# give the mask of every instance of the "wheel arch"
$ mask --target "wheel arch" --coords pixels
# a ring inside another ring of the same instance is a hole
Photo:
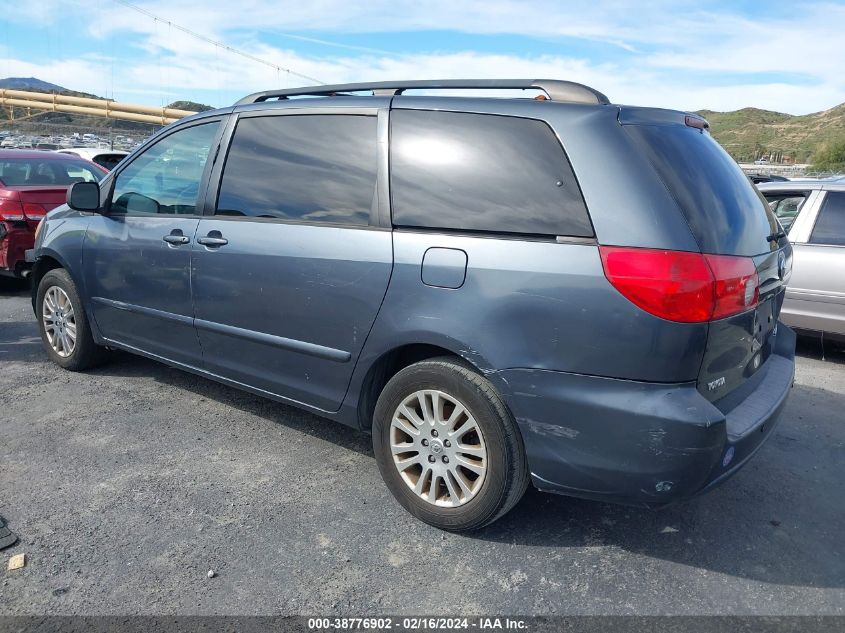
[[[34,263],[30,277],[31,283],[31,300],[34,312],[36,309],[36,301],[39,285],[44,276],[51,270],[59,268],[65,269],[79,289],[79,285],[74,277],[72,272],[62,257],[50,249],[48,252],[40,254]]]
[[[475,356],[471,357],[460,346],[438,341],[437,343],[427,342],[412,342],[396,345],[378,355],[369,364],[357,392],[357,409],[359,429],[370,433],[376,403],[381,392],[389,380],[401,370],[417,362],[438,357],[450,357],[481,375],[489,375],[492,371],[486,368],[486,362],[482,358]]]
[[[99,330],[89,308],[83,281],[80,277],[81,271],[76,270],[60,253],[53,249],[42,247],[32,269],[31,277],[31,300],[34,313],[37,314],[37,298],[38,288],[43,277],[52,270],[63,269],[70,277],[76,288],[79,295],[83,310],[87,316],[92,335],[97,344],[103,344]]]

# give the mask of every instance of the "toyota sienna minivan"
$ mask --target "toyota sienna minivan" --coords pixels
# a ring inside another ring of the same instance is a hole
[[[514,507],[527,487],[597,500],[656,507],[688,498],[719,484],[743,466],[772,432],[793,383],[795,336],[778,318],[792,264],[792,248],[768,206],[731,158],[710,137],[705,119],[679,111],[615,105],[593,88],[558,80],[454,80],[324,86],[256,93],[228,108],[201,113],[167,126],[119,164],[102,182],[76,183],[66,202],[41,223],[33,252],[33,303],[47,355],[67,370],[83,370],[102,360],[107,349],[126,350],[308,411],[371,433],[376,461],[390,493],[413,515],[442,529],[467,530],[487,525]],[[523,90],[526,97],[443,96],[442,89]]]

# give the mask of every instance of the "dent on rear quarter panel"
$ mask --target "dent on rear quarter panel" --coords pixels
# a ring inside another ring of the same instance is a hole
[[[487,373],[509,368],[535,368],[649,381],[676,382],[696,379],[706,341],[707,325],[671,323],[652,316],[635,307],[610,286],[603,273],[597,247],[541,241],[448,235],[398,230],[394,234],[395,265],[388,291],[366,348],[365,359],[407,343],[447,341],[456,352]],[[421,265],[425,251],[432,247],[460,249],[467,254],[466,280],[459,289],[428,287],[421,281]]]

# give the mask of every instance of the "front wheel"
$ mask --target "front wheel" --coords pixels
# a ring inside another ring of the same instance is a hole
[[[87,369],[99,363],[104,357],[106,350],[94,343],[85,311],[75,285],[69,274],[63,269],[54,269],[47,272],[39,283],[36,298],[36,314],[43,345],[51,360],[65,369],[76,371]]]
[[[420,362],[401,370],[387,383],[376,405],[373,427],[374,452],[381,474],[391,492],[403,507],[416,517],[438,528],[454,531],[478,529],[496,520],[512,508],[523,495],[528,483],[528,471],[521,436],[510,413],[490,382],[467,366],[451,358],[438,358]]]

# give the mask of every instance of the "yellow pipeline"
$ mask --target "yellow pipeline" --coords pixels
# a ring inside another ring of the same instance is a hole
[[[196,112],[123,103],[108,100],[7,89],[0,89],[0,105],[26,107],[50,111],[73,113],[165,125]]]

